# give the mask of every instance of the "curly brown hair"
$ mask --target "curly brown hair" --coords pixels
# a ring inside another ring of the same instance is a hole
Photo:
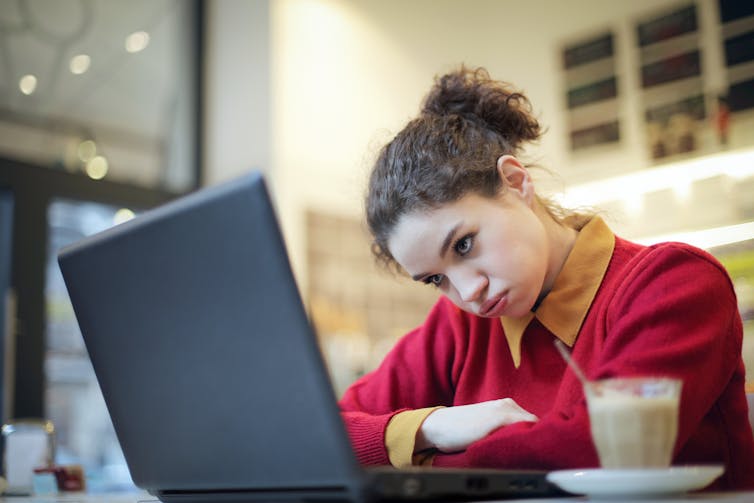
[[[420,114],[382,148],[370,175],[365,203],[367,224],[373,238],[372,251],[378,260],[386,265],[396,265],[386,243],[400,218],[407,213],[432,209],[457,200],[470,192],[492,198],[505,188],[496,168],[498,158],[504,154],[520,155],[524,143],[538,140],[541,135],[540,125],[532,113],[532,107],[526,96],[505,82],[493,80],[484,68],[470,69],[462,66],[457,70],[439,77],[423,102]],[[547,211],[561,222],[569,213],[546,200],[540,199]]]

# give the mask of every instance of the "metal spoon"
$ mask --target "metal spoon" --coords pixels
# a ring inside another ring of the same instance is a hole
[[[580,367],[578,365],[572,358],[565,345],[561,340],[555,338],[554,343],[557,349],[566,362],[570,367],[582,383],[585,388],[591,384]]]

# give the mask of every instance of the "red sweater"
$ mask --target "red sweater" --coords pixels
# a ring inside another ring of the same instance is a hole
[[[748,419],[741,354],[742,326],[732,285],[723,267],[710,254],[687,245],[672,242],[647,248],[615,237],[615,246],[604,276],[578,333],[572,354],[591,380],[617,376],[666,375],[683,379],[678,437],[673,465],[723,463],[727,469],[713,488],[754,488],[754,441]],[[585,400],[580,382],[567,368],[553,344],[554,335],[535,317],[522,334],[520,366],[516,367],[500,320],[483,318],[461,311],[444,297],[437,302],[423,325],[403,337],[376,370],[357,381],[346,391],[340,403],[345,424],[361,464],[389,464],[384,438],[387,423],[397,412],[439,405],[455,406],[509,397],[540,418],[536,423],[522,422],[498,429],[460,453],[435,455],[433,466],[551,469],[598,467],[599,461],[591,440]]]

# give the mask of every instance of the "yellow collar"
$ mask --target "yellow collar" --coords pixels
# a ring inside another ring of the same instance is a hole
[[[602,219],[594,216],[580,231],[572,249],[550,292],[541,302],[536,311],[519,318],[500,317],[515,366],[519,368],[521,357],[521,339],[526,328],[534,317],[557,337],[569,346],[573,346],[587,312],[602,281],[613,253],[615,236]]]

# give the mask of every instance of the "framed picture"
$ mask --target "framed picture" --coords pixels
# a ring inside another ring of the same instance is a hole
[[[616,75],[614,57],[614,34],[608,30],[592,37],[568,44],[561,50],[566,83],[565,98],[568,121],[568,131],[571,151],[578,151],[601,145],[617,143],[620,139],[620,126],[618,118],[618,79]]]

